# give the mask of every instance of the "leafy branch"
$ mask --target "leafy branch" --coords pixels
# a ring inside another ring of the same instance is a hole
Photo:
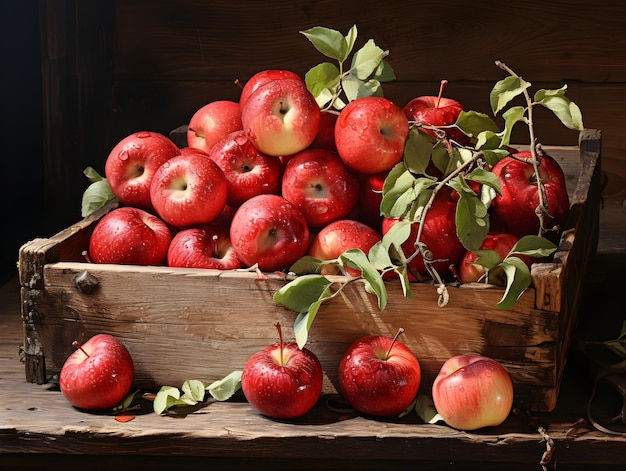
[[[501,61],[495,64],[510,75],[496,83],[490,94],[490,103],[494,117],[501,112],[505,127],[501,130],[490,116],[473,111],[462,111],[453,126],[470,138],[471,145],[463,146],[447,137],[446,129],[451,126],[425,126],[421,123],[412,122],[402,161],[390,171],[384,183],[380,210],[384,217],[400,219],[366,255],[361,250],[349,250],[334,260],[322,261],[306,256],[290,268],[298,277],[285,285],[275,295],[273,299],[298,313],[294,326],[296,340],[301,348],[305,345],[314,319],[323,303],[332,299],[349,283],[361,279],[366,291],[377,296],[379,309],[385,309],[387,293],[383,277],[390,272],[397,273],[405,296],[410,298],[409,263],[417,257],[421,257],[427,272],[438,287],[438,306],[445,306],[449,299],[446,280],[435,268],[432,253],[422,239],[424,221],[438,194],[447,186],[459,195],[455,216],[457,236],[465,248],[475,252],[478,257],[475,263],[486,268],[484,282],[501,284],[506,287],[497,308],[510,309],[532,282],[530,270],[519,256],[545,258],[557,249],[553,243],[543,237],[545,230],[543,220],[548,214],[543,184],[539,176],[538,168],[542,152],[535,135],[533,119],[533,107],[543,106],[551,110],[567,128],[579,131],[583,129],[582,115],[578,106],[565,97],[566,85],[556,90],[539,89],[531,100],[528,89],[532,86]],[[528,127],[530,144],[540,201],[536,212],[541,222],[539,235],[522,237],[504,260],[494,251],[479,249],[489,230],[489,205],[500,189],[497,177],[488,170],[500,160],[511,153],[509,146],[513,128],[520,121]],[[335,30],[318,27],[302,32],[322,54],[338,61],[339,67],[326,62],[312,68],[306,75],[307,85],[321,107],[341,109],[349,102],[367,94],[382,93],[379,71],[392,69],[383,59],[389,54],[377,48],[371,40],[355,54],[349,70],[344,72],[344,63],[353,49],[357,33],[355,25],[345,37]],[[419,224],[414,254],[405,255],[402,246],[410,237],[412,224]],[[335,264],[345,276],[331,279],[318,273],[324,264]],[[361,277],[353,278],[346,275],[345,265],[361,270]],[[524,98],[526,106],[506,106],[519,95]],[[430,164],[440,172],[439,176],[429,175]],[[477,194],[470,182],[479,183],[481,190]],[[361,82],[354,88],[355,78]],[[339,96],[345,91],[345,100]]]
[[[347,68],[347,62],[354,48],[358,33],[356,25],[353,25],[345,36],[337,30],[321,27],[315,27],[301,32],[313,45],[317,50],[325,56],[336,61],[337,65],[331,62],[322,62],[308,71],[305,76],[305,82],[322,110],[340,110],[349,102],[361,97],[370,96],[383,96],[381,82],[395,80],[394,69],[384,60],[390,52],[379,48],[371,38],[363,46],[352,55],[352,60]]]

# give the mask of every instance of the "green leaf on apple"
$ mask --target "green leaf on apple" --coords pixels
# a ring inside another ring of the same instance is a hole
[[[412,127],[409,132],[409,135],[405,144],[404,155],[404,162],[406,167],[411,173],[421,175],[427,175],[426,169],[430,161],[433,150],[434,139],[429,135],[421,131],[417,127]]]
[[[85,191],[82,196],[81,213],[82,217],[85,217],[104,206],[116,197],[113,193],[107,180],[98,173],[93,167],[89,166],[83,172],[86,177],[92,182]]]
[[[241,387],[241,382],[242,370],[235,370],[223,378],[212,383],[206,387],[212,397],[219,401],[225,401],[231,398]]]
[[[317,97],[323,94],[324,90],[334,90],[339,85],[340,79],[340,71],[334,64],[327,62],[323,62],[312,68],[305,74],[305,82],[309,91],[316,97]],[[332,98],[332,93],[329,93]]]
[[[455,221],[458,238],[466,249],[471,250],[478,250],[489,230],[490,225],[489,220],[488,209],[478,196],[467,185],[462,178],[456,178],[450,182],[457,190],[460,196],[456,206]],[[458,183],[463,180],[463,183]]]
[[[467,180],[474,181],[483,185],[486,185],[494,189],[497,193],[501,192],[499,179],[491,172],[479,167],[477,167],[463,177]]]
[[[496,115],[512,100],[523,93],[527,89],[532,85],[520,77],[513,76],[511,75],[497,82],[494,86],[490,94],[490,103],[494,115]]]

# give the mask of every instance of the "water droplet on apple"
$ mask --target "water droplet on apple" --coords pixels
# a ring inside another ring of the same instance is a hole
[[[148,138],[151,136],[151,133],[147,131],[141,131],[136,134],[136,137],[141,139]]]
[[[119,159],[123,161],[124,161],[128,160],[129,156],[129,154],[127,150],[124,150],[118,154]]]

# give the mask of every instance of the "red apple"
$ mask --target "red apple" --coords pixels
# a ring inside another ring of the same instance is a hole
[[[480,250],[492,250],[498,253],[500,260],[503,260],[510,252],[513,247],[518,241],[520,237],[514,234],[497,232],[489,232],[480,247]],[[458,271],[460,280],[464,283],[468,283],[481,281],[485,275],[486,271],[484,267],[474,263],[478,257],[473,251],[468,250],[463,257],[459,265]],[[533,258],[527,256],[515,255],[526,263],[530,267]]]
[[[512,407],[514,391],[510,376],[506,369],[494,359],[480,355],[458,355],[447,360],[443,365],[433,384],[432,391],[432,396],[435,407],[439,414],[449,426],[462,430],[474,430],[489,426],[496,426],[502,423],[508,416]]]
[[[317,135],[320,126],[321,112],[314,98],[302,80],[285,78],[268,82],[262,85],[251,94],[241,109],[243,127],[251,143],[263,153],[275,156],[289,155],[294,154],[309,147]]]
[[[539,205],[539,193],[534,168],[530,162],[531,152],[525,151],[501,159],[491,170],[499,178],[501,193],[494,198],[491,205],[491,222],[494,229],[512,233],[521,236],[539,233],[539,219],[535,210]],[[545,190],[545,199],[549,215],[546,219],[546,229],[552,228],[556,225],[563,225],[569,210],[569,200],[563,171],[557,161],[549,155],[545,155],[541,158],[538,171]]]
[[[323,111],[321,114],[320,127],[317,135],[310,147],[322,148],[336,151],[335,134],[335,126],[338,116],[337,112]]]
[[[385,180],[389,173],[388,171],[372,174],[360,174],[360,192],[358,206],[358,219],[366,224],[379,231],[382,231],[382,217],[380,209],[382,198],[382,192]]]
[[[166,161],[179,154],[179,149],[170,139],[159,133],[143,131],[128,136],[120,141],[111,151],[105,163],[105,175],[113,193],[122,204],[152,211],[152,204],[150,198],[150,186],[155,172]]]
[[[170,244],[167,257],[167,264],[171,267],[201,268],[206,269],[231,270],[243,267],[243,263],[238,259],[230,241],[229,226],[221,224],[212,223],[196,227],[188,228],[180,231],[174,236]]]
[[[221,214],[227,202],[228,191],[227,182],[224,174],[217,164],[203,153],[189,152],[171,159],[158,169],[154,176],[150,192],[151,200],[155,210],[160,217],[168,223],[178,228],[182,228],[211,222]]]
[[[359,183],[358,176],[348,168],[334,151],[318,148],[310,148],[292,156],[285,167],[282,180],[282,196],[300,209],[311,227],[321,227],[333,221],[347,217],[357,205],[359,193]]]
[[[320,260],[332,260],[338,258],[344,251],[352,249],[360,249],[367,255],[371,247],[381,240],[382,236],[379,232],[367,225],[359,221],[348,219],[342,219],[330,223],[322,228],[313,238],[309,247],[308,254]],[[337,274],[339,270],[335,266],[324,266],[321,270],[321,274]],[[346,266],[346,273],[352,276],[360,276],[360,271]]]
[[[172,237],[170,229],[167,224],[156,216],[138,208],[128,207],[121,207],[113,210],[104,216],[96,225],[90,237],[89,252],[91,260],[96,263],[147,265],[161,265],[165,263],[168,247]]]
[[[335,139],[338,153],[344,162],[356,172],[373,174],[388,171],[402,159],[409,130],[408,120],[400,108],[392,101],[382,97],[370,96],[352,100],[339,114],[335,127]]]
[[[116,338],[108,334],[96,334],[81,346],[78,342],[73,342],[77,349],[67,358],[62,367],[59,378],[59,383],[61,391],[67,400],[75,407],[87,410],[100,410],[112,408],[120,403],[128,393],[132,385],[134,377],[134,365],[130,354],[124,345]]]
[[[323,373],[321,365],[315,354],[306,348],[300,349],[296,342],[284,342],[280,325],[276,324],[279,334],[280,341],[259,351],[251,356],[244,366],[241,379],[242,390],[248,402],[260,412],[269,417],[279,419],[289,419],[299,417],[310,411],[320,398],[323,382]]]
[[[468,145],[470,142],[470,138],[457,128],[450,126],[456,123],[458,116],[463,110],[463,106],[459,101],[441,96],[447,82],[442,80],[438,96],[423,96],[417,97],[411,100],[404,106],[403,111],[409,121],[414,122],[426,133],[434,137],[438,137],[435,130],[421,127],[425,126],[437,127],[444,132],[448,139],[452,139],[461,145]]]
[[[398,339],[380,335],[371,335],[359,339],[349,347],[340,361],[339,368],[339,382],[340,388],[347,402],[358,412],[374,416],[390,416],[399,414],[403,411],[412,403],[416,396],[421,382],[421,371],[419,362],[413,353],[402,343]]]
[[[283,169],[283,165],[279,158],[262,153],[250,143],[245,132],[241,130],[230,134],[215,144],[209,156],[221,169],[226,177],[228,188],[227,204],[237,207],[250,198],[259,194],[280,194]]]
[[[250,267],[256,264],[260,270],[272,271],[287,269],[297,260],[306,254],[309,242],[309,227],[303,214],[297,207],[279,195],[264,194],[253,197],[242,204],[235,213],[231,222],[230,239],[237,255],[244,264]]]
[[[465,254],[466,250],[457,236],[455,220],[456,206],[457,201],[453,196],[453,191],[445,186],[437,195],[431,207],[426,215],[420,240],[432,254],[434,262],[432,266],[440,275],[444,276],[451,273],[450,266],[457,265]],[[420,224],[416,222],[412,224],[410,238],[401,246],[406,257],[410,257],[417,250],[415,244],[419,230]],[[426,269],[422,258],[419,254],[409,262],[409,267],[425,278],[430,279],[430,275]],[[382,234],[386,234],[392,226],[398,222],[398,218],[385,218],[382,223]]]
[[[218,100],[207,104],[202,107],[193,114],[190,120],[187,133],[187,143],[189,147],[200,149],[206,152],[210,152],[214,144],[232,132],[242,129],[241,110],[238,102],[227,100]]]
[[[245,84],[242,88],[241,94],[239,100],[240,107],[243,108],[249,97],[261,86],[273,80],[286,79],[290,79],[303,80],[297,73],[283,69],[269,69],[267,70],[263,70],[253,75]]]

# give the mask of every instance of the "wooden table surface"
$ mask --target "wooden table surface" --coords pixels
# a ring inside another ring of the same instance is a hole
[[[586,358],[573,351],[567,364],[556,409],[549,413],[532,414],[514,413],[501,425],[471,433],[456,431],[444,425],[424,425],[416,415],[392,421],[382,421],[334,411],[327,407],[325,397],[306,417],[290,422],[273,421],[260,415],[243,400],[214,403],[183,418],[160,416],[153,413],[138,414],[132,421],[120,423],[113,416],[81,412],[70,406],[56,386],[31,384],[24,380],[24,367],[20,360],[20,347],[23,341],[18,283],[14,280],[0,287],[0,469],[107,469],[119,465],[124,469],[163,469],[181,466],[209,468],[222,465],[240,469],[379,469],[391,466],[398,469],[506,469],[542,469],[540,462],[549,448],[552,452],[546,469],[599,469],[622,469],[626,464],[626,435],[609,434],[596,430],[586,418],[586,405],[591,392],[592,376]],[[601,237],[598,253],[588,271],[578,330],[588,339],[608,340],[619,335],[619,327],[626,318],[622,302],[624,265],[626,261],[626,215],[620,202],[609,201],[601,213]],[[611,417],[621,412],[623,397],[610,387],[601,385],[593,415]],[[614,426],[626,433],[623,422]]]

